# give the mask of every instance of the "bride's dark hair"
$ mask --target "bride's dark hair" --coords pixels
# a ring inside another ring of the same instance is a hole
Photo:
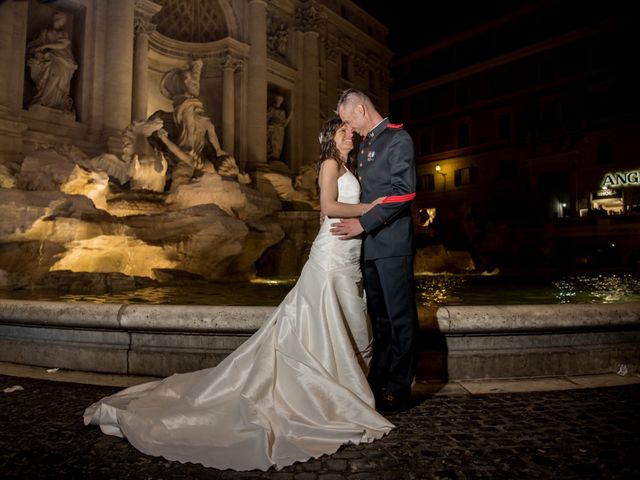
[[[319,137],[320,147],[320,152],[319,161],[317,164],[317,170],[319,171],[321,163],[331,158],[341,164],[343,163],[340,153],[335,143],[334,138],[336,133],[344,124],[340,118],[332,118],[324,122],[320,129]],[[346,165],[350,170],[350,158],[348,157]]]

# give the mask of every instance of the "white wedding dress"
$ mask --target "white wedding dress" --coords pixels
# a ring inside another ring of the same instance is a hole
[[[85,410],[84,424],[97,424],[107,434],[126,437],[134,447],[146,454],[223,469],[243,470],[277,468],[335,452],[342,444],[370,442],[387,434],[395,426],[375,411],[373,396],[365,376],[371,354],[371,333],[367,315],[359,263],[361,239],[341,240],[329,233],[331,218],[322,225],[297,283],[261,328],[236,350],[215,367],[184,374],[175,374],[162,380],[131,387],[99,401]],[[349,171],[338,178],[339,202],[355,204],[359,201],[360,189],[358,181]]]

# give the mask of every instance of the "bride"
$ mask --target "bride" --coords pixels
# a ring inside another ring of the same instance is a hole
[[[297,283],[260,329],[216,367],[182,374],[128,388],[93,404],[84,413],[85,424],[98,424],[104,433],[124,437],[141,452],[183,462],[192,462],[215,468],[241,470],[280,468],[336,451],[342,444],[370,442],[387,434],[394,426],[375,410],[374,398],[366,379],[372,343],[360,268],[361,239],[341,240],[329,232],[331,221],[324,221]],[[321,148],[319,179],[321,210],[329,217],[357,217],[382,200],[369,204],[359,204],[360,184],[347,167],[348,154],[353,147],[351,130],[337,118],[323,123],[319,137]]]

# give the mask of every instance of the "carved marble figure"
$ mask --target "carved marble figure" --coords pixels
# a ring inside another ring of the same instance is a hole
[[[74,111],[73,101],[70,96],[70,87],[71,79],[78,66],[74,59],[70,48],[71,42],[64,28],[67,21],[65,14],[57,12],[53,14],[52,27],[41,30],[37,36],[27,44],[27,64],[30,68],[30,75],[36,87],[36,93],[31,101],[30,105],[36,104],[68,112]]]
[[[287,116],[287,112],[282,105],[284,101],[284,97],[280,95],[276,95],[272,103],[267,112],[267,151],[269,160],[280,160],[282,153],[285,131],[291,116]]]
[[[134,122],[123,132],[123,157],[129,166],[128,172],[130,179],[130,188],[134,190],[147,190],[159,192],[164,192],[168,163],[162,152],[152,146],[148,139],[153,134],[162,130],[163,125],[161,119],[155,119],[147,121]]]
[[[173,69],[165,74],[161,82],[161,90],[164,96],[171,99],[173,104],[173,112],[158,111],[151,115],[150,119],[160,119],[164,126],[163,130],[159,130],[156,135],[156,145],[168,155],[170,165],[171,190],[188,183],[205,172],[215,170],[221,175],[234,177],[243,183],[247,183],[247,178],[239,172],[234,158],[222,149],[213,122],[205,113],[203,102],[198,97],[200,90],[200,77],[202,69],[202,61],[197,59],[183,67]]]

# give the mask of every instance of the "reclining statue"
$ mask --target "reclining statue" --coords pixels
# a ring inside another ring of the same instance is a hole
[[[172,100],[173,112],[159,110],[152,114],[149,119],[162,121],[163,129],[156,132],[151,142],[168,156],[170,169],[170,190],[174,190],[178,187],[202,175],[205,171],[212,170],[223,176],[235,178],[242,183],[248,183],[248,176],[241,173],[234,158],[222,149],[213,123],[205,113],[203,102],[198,98],[200,86],[200,76],[202,68],[202,60],[194,60],[183,67],[170,70],[164,76],[161,82],[161,93]]]

